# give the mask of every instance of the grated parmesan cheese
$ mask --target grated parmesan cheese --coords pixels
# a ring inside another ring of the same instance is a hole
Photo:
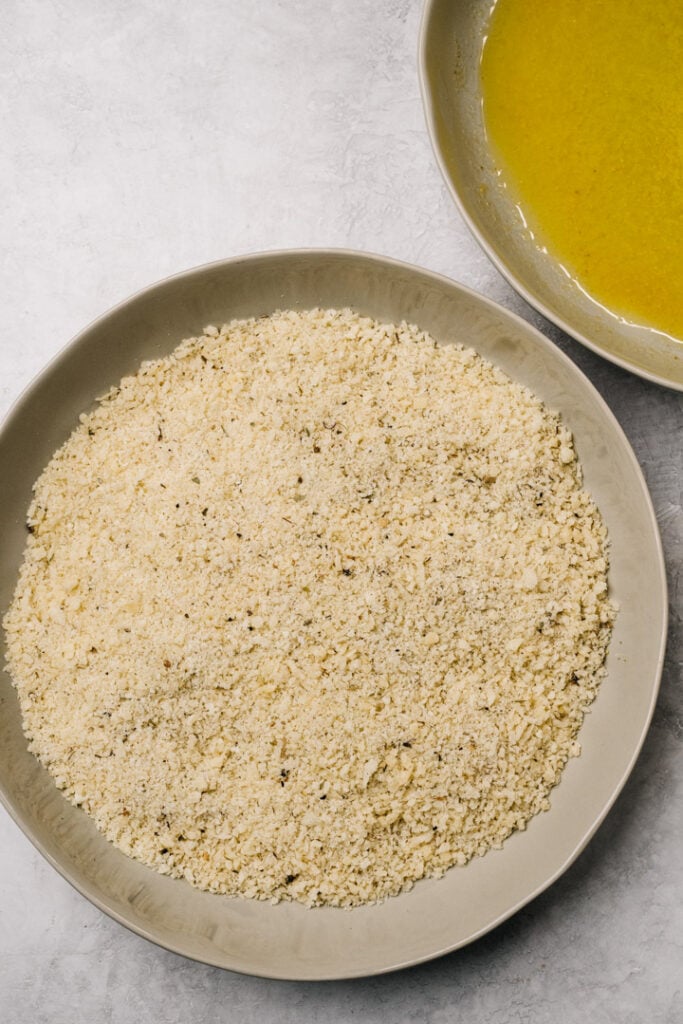
[[[580,753],[576,734],[599,684],[615,611],[607,592],[606,531],[591,497],[583,490],[571,436],[554,413],[469,348],[440,346],[413,326],[382,324],[346,311],[311,310],[237,322],[185,341],[168,358],[147,363],[101,399],[54,457],[36,484],[28,518],[30,533],[14,599],[5,619],[9,662],[31,748],[65,792],[121,850],[151,866],[214,892],[346,906],[377,901],[497,846],[546,807],[567,759]]]

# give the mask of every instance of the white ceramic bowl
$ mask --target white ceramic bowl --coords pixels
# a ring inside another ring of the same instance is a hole
[[[296,251],[239,258],[195,269],[153,285],[108,312],[84,330],[40,375],[13,408],[0,434],[0,474],[4,496],[0,508],[0,615],[10,602],[25,542],[25,516],[34,480],[95,398],[146,359],[162,356],[206,324],[269,313],[279,308],[345,307],[389,321],[408,320],[431,332],[440,343],[464,341],[535,392],[552,408],[560,411],[574,435],[586,482],[608,525],[612,547],[611,588],[621,606],[608,659],[608,675],[581,732],[582,756],[571,761],[553,794],[551,810],[534,818],[525,832],[513,835],[502,848],[382,904],[349,910],[271,904],[209,894],[167,877],[125,856],[100,835],[86,814],[69,803],[26,747],[16,695],[7,674],[0,675],[0,794],[7,809],[32,842],[79,891],[112,917],[160,945],[201,961],[239,971],[278,978],[311,979],[350,977],[389,971],[456,949],[488,931],[542,891],[567,868],[598,828],[630,772],[647,730],[657,693],[666,633],[666,598],[664,568],[656,522],[646,486],[630,446],[612,414],[587,379],[566,356],[527,323],[471,291],[435,274],[379,257],[343,251]]]
[[[507,192],[500,187],[484,128],[479,73],[483,40],[492,8],[491,0],[426,0],[420,40],[420,75],[425,115],[437,161],[452,196],[475,238],[501,273],[520,294],[543,315],[585,345],[616,364],[654,382],[683,391],[683,341],[619,319],[584,293],[551,255],[541,250],[521,228],[518,210]]]

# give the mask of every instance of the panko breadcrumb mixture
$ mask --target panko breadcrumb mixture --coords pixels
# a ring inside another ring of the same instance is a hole
[[[601,678],[614,614],[607,587],[606,532],[595,504],[583,488],[570,432],[536,397],[468,348],[440,345],[415,327],[377,322],[351,312],[316,309],[230,323],[183,342],[169,357],[147,363],[102,398],[53,458],[35,485],[24,561],[6,625],[9,669],[17,688],[30,747],[73,803],[84,808],[107,838],[132,857],[204,889],[262,899],[350,906],[383,899],[497,846],[544,808],[568,758],[579,753],[576,735]]]

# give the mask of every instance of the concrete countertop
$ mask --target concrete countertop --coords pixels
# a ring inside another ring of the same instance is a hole
[[[4,811],[0,811],[0,1020],[9,1024],[104,1022],[171,1024],[183,1021],[297,1024],[316,1021],[513,1022],[625,1024],[683,1021],[683,815],[683,698],[681,690],[683,403],[680,394],[658,388],[609,364],[552,328],[514,294],[469,236],[441,181],[425,130],[416,75],[419,0],[269,0],[253,5],[236,0],[148,1],[29,0],[5,6],[0,41],[0,123],[4,145],[0,156],[3,331],[0,346],[0,416],[47,360],[92,318],[137,289],[173,272],[230,255],[273,248],[340,246],[379,252],[442,272],[482,292],[535,323],[578,363],[603,394],[628,435],[648,480],[662,532],[670,586],[671,628],[661,696],[644,749],[628,784],[591,845],[559,882],[516,916],[469,948],[407,972],[364,981],[314,984],[270,982],[205,967],[159,949],[107,918],[69,887],[37,853]]]

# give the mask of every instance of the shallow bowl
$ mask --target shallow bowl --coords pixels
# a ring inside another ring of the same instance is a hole
[[[479,75],[482,48],[492,7],[491,0],[426,0],[420,39],[420,79],[427,124],[438,163],[457,207],[480,245],[507,280],[532,306],[575,339],[616,364],[654,382],[683,391],[683,341],[619,318],[585,294],[554,257],[537,246],[523,227],[517,206],[500,184],[485,131]]]
[[[148,359],[167,355],[181,339],[199,333],[204,325],[291,308],[347,307],[383,320],[415,322],[442,343],[462,342],[472,346],[559,411],[573,432],[586,483],[602,511],[611,537],[611,588],[621,606],[608,659],[608,673],[581,733],[583,756],[570,762],[553,794],[551,810],[534,818],[525,832],[512,835],[503,847],[381,904],[349,910],[266,903],[208,894],[129,859],[105,840],[85,813],[70,804],[26,747],[16,694],[6,673],[0,675],[0,798],[19,826],[56,869],[95,905],[139,934],[167,948],[209,964],[264,976],[293,979],[321,979],[370,975],[413,964],[465,945],[495,926],[540,893],[569,866],[599,826],[631,770],[647,730],[657,694],[666,632],[666,592],[661,547],[652,505],[637,461],[616,420],[587,379],[565,355],[526,322],[469,290],[435,274],[383,258],[352,252],[319,250],[260,254],[199,267],[151,286],[104,314],[62,351],[19,399],[0,432],[0,615],[11,600],[26,538],[25,517],[33,482],[97,396]]]

